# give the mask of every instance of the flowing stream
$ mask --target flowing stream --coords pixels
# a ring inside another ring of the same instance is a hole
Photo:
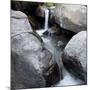
[[[66,86],[75,85],[79,85],[83,84],[83,81],[82,81],[77,78],[76,78],[67,71],[62,64],[62,62],[61,59],[62,61],[60,54],[61,56],[63,50],[62,46],[61,48],[58,46],[57,45],[60,40],[62,41],[62,36],[49,36],[51,37],[47,36],[48,37],[42,37],[43,40],[45,44],[45,46],[54,56],[54,58],[58,64],[59,68],[61,68],[63,69],[63,73],[62,71],[63,75],[63,79],[56,84],[52,86]],[[68,42],[64,40],[63,40],[64,43]],[[62,67],[60,67],[60,66],[61,66]],[[61,72],[61,71],[60,70],[60,72]],[[61,74],[60,73],[60,75],[61,75]]]
[[[64,48],[63,49],[64,44],[65,46],[67,42],[68,42],[67,37],[66,37],[62,35],[53,35],[49,34],[45,36],[44,37],[43,33],[49,30],[48,25],[49,14],[49,10],[47,9],[45,9],[45,24],[44,29],[35,31],[40,35],[44,42],[46,48],[53,54],[54,57],[54,61],[55,59],[60,69],[61,67],[59,66],[62,66],[63,68],[63,73],[62,71],[63,75],[63,79],[56,84],[52,86],[63,86],[76,85],[80,85],[84,83],[82,81],[78,79],[73,76],[65,69],[62,63],[61,55]]]

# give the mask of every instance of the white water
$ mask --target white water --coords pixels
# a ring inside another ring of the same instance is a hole
[[[48,29],[48,22],[49,14],[49,10],[47,8],[45,11],[45,25],[44,30],[47,31]]]
[[[52,87],[55,86],[57,87],[62,86],[70,86],[73,85],[71,86],[75,85],[79,85],[83,84],[83,81],[79,80],[81,79],[76,78],[69,73],[64,67],[63,70],[63,79],[56,84],[54,85],[52,85]],[[59,59],[56,57],[60,57],[56,55],[58,55],[58,52],[55,53],[55,48],[57,47],[54,47],[52,42],[54,42],[54,40],[52,41],[48,36],[47,38],[43,37],[42,38],[43,40],[46,48],[51,52],[55,54],[56,59]]]
[[[48,30],[48,26],[49,14],[49,10],[47,9],[45,9],[45,20],[44,29],[35,31],[41,36],[44,35],[42,34]]]
[[[64,72],[63,76],[64,74],[63,78],[64,79],[60,81],[56,84],[52,86],[58,86],[56,87],[61,86],[68,86],[81,85],[85,83],[81,80],[77,78],[76,78],[70,74],[67,70],[63,69],[63,74]]]
[[[49,10],[47,9],[45,9],[45,22],[44,29],[35,31],[41,36],[42,36],[42,38],[44,42],[45,46],[51,53],[55,54],[56,59],[58,59],[59,56],[57,56],[59,51],[57,52],[56,48],[58,47],[54,47],[53,42],[57,40],[52,40],[51,41],[50,36],[45,37],[47,38],[43,37],[43,33],[46,31],[48,31],[48,22],[49,14]],[[63,69],[64,77],[63,75],[63,80],[60,81],[56,84],[51,86],[64,86],[77,85],[83,84],[83,82],[82,81],[78,79],[73,77],[67,70]],[[56,44],[55,42],[54,44]],[[59,38],[59,40],[60,40],[60,39]],[[56,51],[56,52],[55,53],[55,51]]]
[[[76,78],[72,75],[64,68],[63,69],[63,79],[56,84],[54,85],[52,85],[52,87],[54,86],[58,87],[61,86],[70,86],[73,85],[71,86],[76,85],[83,85],[84,82],[77,78]],[[56,57],[60,57],[58,56],[57,55],[59,54],[55,53],[57,54],[54,53],[55,49],[54,45],[53,44],[55,43],[52,43],[56,40],[51,40],[50,37],[43,37],[42,35],[42,38],[44,42],[45,46],[50,52],[55,54],[56,56]],[[40,31],[41,31],[41,30],[40,29]],[[44,31],[44,30],[43,29],[43,31]]]

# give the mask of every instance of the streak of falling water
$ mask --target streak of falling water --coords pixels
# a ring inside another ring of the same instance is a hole
[[[45,22],[44,31],[47,31],[48,29],[48,24],[49,14],[49,10],[47,9],[45,9]]]
[[[49,11],[46,7],[45,10],[45,20],[44,29],[35,31],[41,36],[43,36],[43,33],[47,31],[48,31],[48,27],[49,15]]]

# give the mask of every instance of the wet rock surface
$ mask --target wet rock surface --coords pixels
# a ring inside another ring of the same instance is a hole
[[[35,33],[34,33],[30,25],[29,23],[28,25],[28,21],[25,14],[22,13],[23,16],[20,16],[21,11],[13,11],[11,15],[11,37],[12,35],[11,40],[11,88],[14,89],[19,89],[24,88],[22,89],[29,88],[33,88],[46,87],[50,86],[55,83],[59,81],[60,80],[60,76],[59,69],[56,62],[53,60],[51,52],[45,48],[42,39]]]
[[[43,17],[44,19],[45,15],[45,9],[47,9],[47,8],[42,6],[38,6],[36,10],[36,15],[40,17]]]
[[[55,18],[55,22],[61,27],[63,28],[71,31],[77,33],[84,30],[87,30],[87,17],[86,19],[87,15],[87,7],[83,5],[70,5],[60,4],[62,5],[57,5],[55,8],[53,13],[51,13],[51,17],[53,18],[54,17]]]
[[[69,37],[68,38],[64,32],[62,35],[62,33],[59,35],[52,34],[50,35],[45,36],[47,35],[44,36],[43,34],[42,38],[44,42],[46,48],[51,52],[52,52],[54,59],[57,63],[59,68],[60,74],[60,78],[62,79],[58,82],[52,85],[51,87],[67,86],[69,86],[74,85],[72,86],[77,85],[83,85],[86,83],[84,82],[77,77],[76,77],[69,72],[68,72],[67,68],[66,70],[64,64],[63,66],[62,58],[62,54],[64,49],[71,37]],[[68,35],[70,36],[70,34]]]
[[[63,55],[62,56],[63,63],[67,70],[68,70],[73,74],[82,80],[86,83],[87,81],[87,77],[86,79],[87,75],[87,60],[86,55],[87,57],[86,52],[87,51],[86,44],[86,31],[82,31],[80,32],[74,36],[72,38],[68,43],[65,48],[64,51]]]
[[[19,11],[17,11],[11,10],[11,36],[13,36],[19,34],[23,32],[32,32],[33,31],[31,25],[30,25],[27,17],[23,12]],[[22,32],[22,30],[23,30],[23,31]]]
[[[12,3],[11,18],[11,86],[12,90],[16,88],[17,89],[38,88],[47,87],[60,86],[81,85],[85,85],[87,82],[87,75],[86,46],[86,31],[82,31],[87,29],[87,22],[86,16],[87,12],[86,8],[88,7],[84,5],[54,4],[47,4],[49,3],[42,4],[44,3],[24,2],[20,1],[20,2],[17,1]],[[13,11],[15,10],[20,10],[18,11]],[[48,13],[45,12],[48,11]],[[47,27],[47,28],[44,27],[48,26]]]

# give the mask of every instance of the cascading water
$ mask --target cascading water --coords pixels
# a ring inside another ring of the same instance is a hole
[[[47,37],[43,37],[43,33],[49,30],[48,26],[49,16],[49,10],[45,8],[45,20],[44,29],[35,31],[41,36],[42,36],[42,38],[46,48],[53,54],[54,59],[57,63],[60,69],[62,66],[60,66],[60,62],[62,65],[61,61],[58,60],[62,59],[60,57],[61,54],[59,53],[62,53],[62,50],[59,46],[58,48],[57,42],[61,40],[62,42],[62,36],[53,36],[55,37],[50,36],[50,34],[47,35]],[[63,86],[67,85],[65,86],[70,85],[77,85],[83,83],[82,81],[78,79],[71,76],[71,74],[64,69],[63,72],[64,72],[63,76],[64,74],[63,78],[64,76],[63,80],[62,80],[56,84],[54,85],[51,86]],[[54,38],[57,37],[59,38]]]
[[[49,15],[49,11],[46,7],[45,10],[45,20],[44,29],[35,31],[41,36],[42,36],[44,32],[48,31],[48,27]]]
[[[44,31],[47,31],[48,29],[48,22],[49,14],[49,10],[47,9],[45,9],[45,24]]]

